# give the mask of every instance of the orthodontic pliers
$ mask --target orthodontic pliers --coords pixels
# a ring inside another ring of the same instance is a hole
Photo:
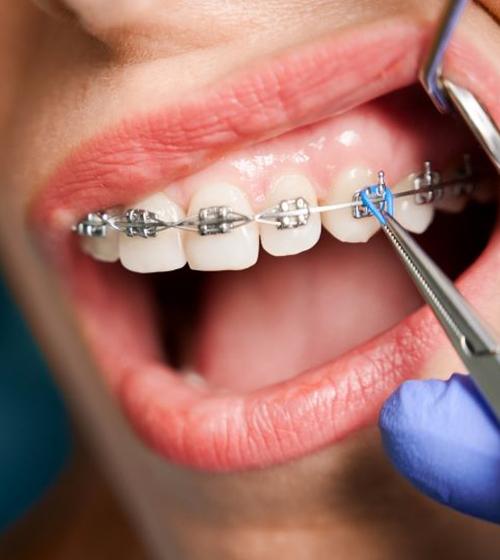
[[[389,213],[384,211],[382,215],[382,229],[396,250],[405,267],[426,302],[432,310],[481,393],[499,421],[500,419],[500,344],[493,334],[479,317],[477,313],[463,297],[451,281],[422,249],[411,236]]]
[[[438,109],[441,113],[450,113],[454,110],[460,114],[494,165],[498,173],[500,173],[500,130],[487,111],[472,92],[455,83],[442,75],[442,61],[453,32],[467,3],[467,0],[450,0],[439,25],[437,34],[432,43],[429,54],[420,71],[420,81]]]
[[[382,211],[377,217],[385,234],[391,242],[427,304],[433,311],[458,354],[484,398],[500,421],[500,343],[458,291],[450,280],[388,211]],[[452,33],[468,0],[457,0],[449,3],[437,35],[433,43],[429,57],[422,69],[420,79],[440,112],[450,112],[453,107],[460,113],[495,166],[500,173],[500,131],[487,111],[470,91],[443,77],[441,70],[442,59]]]

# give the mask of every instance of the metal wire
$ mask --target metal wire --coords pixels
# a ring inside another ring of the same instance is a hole
[[[201,209],[197,215],[186,217],[176,221],[166,221],[154,212],[139,208],[130,208],[123,211],[117,209],[103,210],[90,213],[72,228],[78,235],[86,237],[105,237],[109,230],[115,230],[130,237],[153,238],[162,232],[173,228],[197,233],[203,236],[228,233],[251,222],[275,226],[279,229],[293,229],[306,225],[311,215],[341,210],[352,209],[354,218],[362,218],[367,216],[366,212],[359,212],[365,206],[359,195],[366,187],[355,192],[353,198],[350,202],[312,206],[302,197],[282,201],[274,207],[266,209],[254,215],[248,215],[234,211],[226,206],[215,206]],[[430,162],[425,162],[421,173],[414,176],[414,188],[392,195],[397,199],[414,196],[417,204],[427,204],[443,196],[444,190],[451,190],[458,195],[471,192],[474,177],[469,158],[466,154],[463,169],[450,179],[443,180],[438,172],[433,170]],[[383,204],[384,198],[376,188],[371,190],[370,199],[374,204]],[[383,172],[379,172],[379,179],[383,176]]]

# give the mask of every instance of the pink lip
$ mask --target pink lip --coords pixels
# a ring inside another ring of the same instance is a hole
[[[67,223],[88,211],[129,201],[159,185],[194,171],[230,149],[280,133],[297,126],[343,110],[414,82],[429,31],[406,20],[396,19],[391,23],[373,24],[309,46],[266,63],[176,107],[119,124],[115,129],[105,132],[68,158],[33,202],[32,215],[36,224],[44,224],[44,242],[70,288],[78,317],[108,381],[136,430],[162,455],[178,463],[204,469],[221,471],[258,467],[287,461],[333,442],[374,421],[383,399],[403,380],[413,375],[442,340],[436,322],[425,309],[406,319],[397,327],[318,370],[307,372],[290,381],[245,395],[221,394],[187,384],[160,362],[153,344],[140,344],[115,326],[128,320],[138,322],[137,309],[119,302],[115,308],[100,267],[79,255]],[[484,255],[467,273],[461,286],[479,308],[484,307],[495,292],[500,236],[497,232]],[[464,47],[457,43],[449,53],[447,69],[465,85],[472,81],[487,105],[494,102],[492,84],[491,70],[479,55],[475,59],[458,57]],[[117,313],[105,313],[109,320],[98,316],[104,305]],[[481,90],[481,77],[488,86]],[[149,311],[145,302],[144,322]],[[113,266],[105,272],[113,275]]]

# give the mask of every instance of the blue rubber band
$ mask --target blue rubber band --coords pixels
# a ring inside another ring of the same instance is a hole
[[[368,209],[372,216],[376,218],[383,227],[387,222],[383,212],[378,208],[377,203],[374,202],[370,196],[371,195],[377,196],[378,194],[379,185],[371,185],[361,191],[360,196],[363,205]],[[394,199],[392,191],[385,185],[382,197],[385,207],[384,212],[392,216],[394,212]]]

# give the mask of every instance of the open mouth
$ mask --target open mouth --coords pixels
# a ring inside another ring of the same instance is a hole
[[[375,218],[354,218],[351,207],[310,216],[304,227],[279,229],[270,224],[250,222],[229,232],[206,235],[174,228],[148,239],[111,232],[104,238],[78,240],[69,230],[86,212],[117,206],[140,208],[177,222],[206,208],[226,206],[243,215],[254,214],[285,200],[305,199],[311,206],[351,202],[356,190],[374,182],[381,167],[395,193],[409,190],[427,160],[447,178],[463,173],[464,153],[472,154],[474,189],[453,189],[438,200],[420,202],[413,196],[398,200],[395,214],[406,228],[421,235],[422,244],[481,309],[498,293],[496,274],[500,257],[494,172],[481,157],[469,133],[453,118],[440,116],[417,86],[412,85],[427,32],[406,22],[395,22],[395,34],[387,39],[380,26],[363,29],[362,41],[351,33],[274,63],[254,79],[267,94],[252,95],[247,77],[242,78],[238,102],[219,91],[213,96],[221,106],[195,100],[186,111],[184,129],[175,129],[169,117],[162,116],[157,127],[147,124],[152,136],[146,143],[139,130],[125,138],[122,128],[76,156],[61,169],[33,206],[34,217],[46,227],[44,241],[66,284],[82,330],[99,367],[136,430],[151,446],[173,461],[208,470],[232,470],[260,467],[286,461],[325,446],[374,421],[382,402],[402,380],[418,374],[424,364],[446,341],[386,241],[379,234]],[[190,124],[193,112],[209,114],[201,130]],[[306,68],[310,75],[296,77],[289,68]],[[132,160],[124,146],[140,146]],[[344,54],[336,66],[330,61],[338,51]],[[366,53],[381,53],[372,65]],[[224,119],[214,119],[214,110],[224,112]],[[224,92],[239,90],[233,83]]]

